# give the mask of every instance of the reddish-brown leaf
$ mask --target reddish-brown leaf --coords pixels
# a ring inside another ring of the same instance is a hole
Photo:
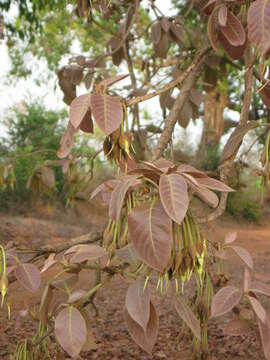
[[[216,194],[212,191],[203,186],[197,186],[192,182],[187,179],[189,186],[193,189],[195,193],[199,198],[210,206],[214,208],[215,208],[218,206],[219,200]],[[195,179],[198,180],[198,178]]]
[[[178,123],[181,127],[185,128],[188,126],[189,122],[192,117],[193,113],[193,108],[191,102],[188,100],[187,100],[182,108],[179,112],[177,116],[178,116]]]
[[[170,29],[171,23],[169,19],[167,17],[163,16],[161,20],[161,24],[162,28],[165,32],[168,32]]]
[[[218,23],[217,19],[215,15],[216,11],[213,11],[208,20],[207,27],[207,32],[209,40],[211,44],[211,45],[216,52],[219,52],[220,49],[218,37]]]
[[[159,202],[153,202],[150,204],[146,204],[132,210],[128,218],[128,224],[130,237],[134,245],[135,250],[140,258],[151,267],[161,272],[166,268],[171,255],[172,244],[171,225],[171,221],[164,210],[162,204]]]
[[[191,330],[198,340],[201,340],[200,327],[200,322],[194,314],[193,312],[187,305],[182,297],[176,297],[174,303],[176,310],[178,314],[181,318]]]
[[[119,182],[112,192],[109,207],[109,214],[110,218],[117,222],[121,213],[122,205],[123,207],[125,197],[130,187],[135,185],[139,183],[140,181],[138,180],[136,175],[125,175]]]
[[[86,133],[93,133],[94,131],[94,127],[93,122],[91,116],[91,111],[89,108],[85,116],[80,124],[80,130]]]
[[[164,208],[170,218],[176,222],[180,225],[188,209],[189,204],[188,189],[186,180],[180,175],[175,173],[170,174],[164,174],[160,176],[159,190],[160,198]]]
[[[244,54],[246,47],[246,41],[243,45],[239,46],[235,46],[231,45],[231,44],[223,34],[220,30],[218,33],[218,39],[219,41],[222,45],[225,51],[229,58],[233,59],[231,60],[236,60],[242,58]]]
[[[252,292],[257,293],[259,293],[267,296],[270,297],[270,286],[260,281],[256,280],[249,286],[249,290]]]
[[[232,320],[227,323],[223,330],[224,335],[233,336],[244,336],[249,333],[251,329],[249,323],[245,320],[239,319],[237,318]]]
[[[161,38],[161,32],[162,30],[160,22],[157,22],[153,24],[151,29],[152,39],[152,40],[154,44],[158,44]]]
[[[73,263],[80,263],[84,261],[94,261],[99,259],[102,257],[107,255],[107,253],[105,249],[98,245],[94,244],[84,244],[80,245],[77,245],[76,248],[75,253],[70,260]]]
[[[38,290],[40,286],[41,280],[40,272],[38,268],[33,264],[27,263],[22,263],[16,267],[15,272],[16,277],[19,282],[28,290],[32,292],[34,292]]]
[[[208,188],[216,191],[225,192],[233,192],[234,190],[224,183],[218,180],[208,177],[201,177],[196,179],[200,186],[201,185],[202,185]]]
[[[142,349],[151,354],[153,347],[156,342],[158,333],[159,321],[158,317],[157,312],[152,302],[150,302],[150,314],[149,319],[146,330],[145,332],[142,327],[136,322],[132,318],[128,313],[125,308],[124,314],[125,320],[129,333],[132,338]]]
[[[159,42],[155,44],[154,43],[154,48],[156,55],[162,58],[166,58],[167,57],[167,53],[169,48],[169,42],[168,33],[165,33],[163,30],[161,33],[161,38]]]
[[[150,317],[150,296],[148,287],[144,288],[144,283],[143,279],[138,279],[137,281],[129,285],[126,295],[125,303],[126,309],[131,318],[142,327],[144,331],[146,331],[148,322]]]
[[[228,286],[221,289],[213,296],[211,308],[211,316],[214,317],[222,315],[228,312],[233,309],[233,307],[237,305],[242,297],[242,293],[236,287],[232,286]]]
[[[208,177],[208,175],[202,171],[197,169],[194,167],[188,164],[182,164],[178,166],[177,171],[179,171],[181,173],[186,173],[190,174],[194,177],[196,178],[199,177]]]
[[[264,55],[269,51],[270,47],[270,0],[255,0],[250,6],[248,12],[248,37],[251,43],[258,48],[260,55]]]
[[[59,343],[66,352],[72,357],[78,356],[87,338],[87,330],[85,321],[79,310],[74,307],[70,306],[61,311],[57,316],[55,320],[55,331],[56,337]]]
[[[74,140],[75,129],[71,123],[69,121],[68,126],[61,139],[60,143],[60,147],[57,153],[57,156],[60,158],[64,158],[68,156],[71,152],[73,146]]]
[[[247,123],[246,124],[238,125],[231,135],[225,146],[222,152],[220,162],[222,163],[227,160],[231,158],[238,150],[242,142],[244,137],[249,130],[254,129],[258,127],[258,123],[255,121],[251,121]]]
[[[266,323],[267,319],[267,315],[265,310],[261,304],[255,297],[251,296],[247,296],[255,313],[258,318],[262,323]]]
[[[232,46],[241,46],[245,44],[246,38],[246,34],[242,24],[238,18],[230,11],[228,11],[227,16],[226,26],[220,26],[220,30],[225,37]]]
[[[118,82],[124,79],[130,75],[128,74],[120,74],[122,75],[117,75],[103,80],[97,85],[101,87],[105,87],[107,88],[111,86],[117,82]]]
[[[253,260],[249,252],[245,249],[239,246],[231,245],[232,246],[228,246],[233,249],[235,252],[248,267],[252,270],[253,268]]]
[[[210,15],[212,12],[216,4],[217,0],[209,0],[203,8],[202,10],[205,15]]]
[[[218,20],[220,25],[224,27],[225,27],[227,23],[227,19],[228,11],[227,6],[223,4],[219,9],[218,14]]]
[[[91,95],[91,107],[94,118],[98,125],[101,130],[107,135],[109,135],[117,129],[118,129],[122,121],[123,117],[123,112],[122,105],[119,99],[115,97],[104,94],[99,94],[95,93]]]
[[[75,129],[76,130],[79,128],[81,123],[87,115],[90,105],[90,101],[91,95],[89,94],[85,94],[75,98],[72,102],[70,106],[69,118],[71,123]]]
[[[91,86],[94,74],[94,73],[91,69],[85,76],[84,80],[86,88],[87,89],[89,89]]]
[[[183,26],[180,25],[175,23],[171,23],[171,25],[170,29],[173,39],[174,37],[176,41],[179,45],[180,44],[183,42],[185,34],[183,27]]]
[[[263,102],[269,109],[270,107],[270,86],[268,85],[264,85],[260,91],[259,92],[261,96]]]

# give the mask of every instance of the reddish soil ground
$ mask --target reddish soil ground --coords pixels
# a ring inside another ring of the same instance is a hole
[[[192,359],[190,344],[187,334],[181,334],[181,322],[171,304],[171,291],[163,298],[154,293],[154,300],[159,310],[160,316],[160,327],[158,341],[154,348],[152,358],[137,347],[128,335],[123,318],[123,306],[127,284],[115,278],[108,287],[103,289],[97,296],[95,302],[99,310],[100,315],[95,318],[94,311],[90,309],[90,313],[93,320],[92,326],[96,341],[96,349],[82,354],[81,359],[101,359],[112,360],[121,359],[125,360],[138,359],[144,360],[173,359],[187,360]],[[34,244],[36,246],[64,242],[68,239],[89,232],[102,224],[104,220],[101,211],[82,204],[77,205],[77,211],[53,210],[49,207],[42,211],[30,211],[25,217],[0,214],[0,241],[4,244],[11,240],[30,246]],[[255,265],[256,276],[270,284],[270,223],[265,220],[260,224],[251,224],[245,221],[234,220],[230,216],[226,216],[205,228],[211,240],[221,240],[227,232],[236,230],[238,234],[237,244],[243,246],[252,253]],[[255,323],[252,332],[241,337],[229,337],[223,335],[223,328],[232,315],[228,315],[217,320],[211,320],[209,326],[209,343],[211,355],[211,360],[223,360],[227,359],[236,360],[260,360],[264,358],[261,350]],[[27,318],[20,317],[19,312],[26,303],[34,304],[38,297],[25,292],[19,284],[13,283],[9,290],[11,298],[12,314],[11,322],[7,320],[6,312],[0,311],[0,360],[9,360],[19,340],[23,338],[31,338],[37,327]],[[236,256],[232,256],[230,271],[236,283],[240,283],[243,270],[243,266]],[[88,289],[93,285],[94,277],[89,278],[89,274],[82,274],[80,283],[83,288]],[[44,281],[51,276],[53,272],[49,270],[44,277]],[[270,310],[266,299],[262,297],[263,304]],[[252,314],[242,305],[247,316]],[[68,355],[62,359],[68,359]]]

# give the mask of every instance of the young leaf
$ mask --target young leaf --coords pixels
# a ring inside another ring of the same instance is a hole
[[[196,317],[192,311],[187,305],[182,297],[176,297],[174,303],[176,310],[178,314],[181,318],[192,331],[195,336],[196,336],[198,340],[201,340],[200,327],[200,322]]]
[[[170,218],[180,225],[188,209],[189,204],[188,189],[186,180],[180,175],[173,173],[171,174],[164,174],[160,176],[159,190],[160,198],[164,208]]]
[[[76,246],[76,251],[75,253],[70,260],[73,263],[80,263],[84,261],[94,261],[99,259],[102,257],[107,255],[107,253],[105,249],[98,245],[94,244],[84,244]],[[69,249],[70,250],[73,248]]]
[[[253,268],[253,260],[249,252],[245,249],[239,246],[232,245],[228,247],[232,249],[236,252],[236,253],[247,266],[252,270]]]
[[[151,267],[161,272],[166,268],[171,255],[172,244],[171,225],[171,221],[164,210],[160,202],[153,202],[150,204],[146,204],[132,210],[128,218],[128,224],[130,237],[134,245],[135,250],[140,258]]]
[[[210,15],[212,12],[216,4],[217,0],[209,0],[206,4],[202,9],[202,12],[206,15]]]
[[[160,43],[154,44],[154,48],[156,55],[160,57],[165,59],[167,57],[167,53],[169,48],[169,42],[168,33],[165,33],[163,30],[161,33],[161,38],[159,42]]]
[[[219,31],[218,28],[218,22],[215,15],[215,9],[211,14],[208,21],[207,26],[207,32],[209,40],[211,44],[211,45],[216,52],[220,52],[220,48],[218,36]]]
[[[93,121],[91,117],[91,113],[92,114],[90,109],[88,109],[88,110],[82,121],[79,126],[80,130],[86,133],[92,133],[94,132],[94,128]]]
[[[249,290],[249,291],[262,294],[267,296],[270,297],[270,286],[261,282],[257,280],[250,285]]]
[[[212,191],[203,186],[197,186],[192,182],[188,180],[188,183],[191,188],[199,198],[210,206],[214,208],[215,208],[218,206],[219,200],[216,194]]]
[[[74,140],[75,129],[71,123],[69,121],[68,126],[61,139],[60,143],[60,147],[57,153],[57,156],[60,158],[64,158],[68,156],[71,152],[73,146]]]
[[[202,185],[208,188],[216,191],[225,192],[233,192],[234,190],[224,183],[218,180],[208,177],[200,177],[196,179],[200,186],[201,185]]]
[[[235,46],[231,45],[231,44],[223,34],[220,30],[218,34],[218,39],[219,41],[222,45],[225,51],[229,58],[233,59],[231,60],[236,60],[242,58],[244,54],[246,47],[246,41],[243,45],[239,46]]]
[[[255,0],[250,6],[248,12],[248,37],[252,45],[257,46],[259,51],[260,55],[264,55],[269,51],[270,47],[270,0]]]
[[[120,74],[122,75],[117,75],[103,80],[97,85],[100,87],[105,87],[107,88],[111,86],[117,82],[118,82],[124,79],[130,75],[128,74]]]
[[[165,32],[168,32],[170,29],[171,23],[168,18],[167,19],[164,15],[161,20],[161,24],[162,28]]]
[[[72,102],[70,106],[70,110],[69,117],[71,123],[76,130],[78,130],[81,124],[89,114],[90,102],[91,95],[89,94],[85,94],[75,98]]]
[[[34,292],[38,290],[40,286],[41,282],[41,278],[39,269],[33,264],[27,263],[21,263],[20,265],[16,267],[15,272],[16,277],[19,282],[28,290],[32,292]]]
[[[218,14],[218,20],[220,25],[224,27],[225,27],[227,23],[227,19],[228,11],[227,6],[223,4],[219,9]]]
[[[142,327],[135,321],[132,318],[129,314],[125,308],[124,314],[125,320],[129,333],[132,338],[142,349],[151,354],[153,347],[156,342],[158,333],[159,321],[158,317],[157,312],[151,301],[150,304],[150,314],[149,319],[146,330],[145,332]]]
[[[119,99],[115,97],[103,94],[95,93],[91,95],[91,109],[95,120],[100,129],[107,135],[109,135],[117,129],[118,129],[123,119],[123,112],[122,105]]]
[[[235,306],[238,304],[242,296],[242,293],[236,287],[232,286],[228,286],[221,289],[213,296],[211,308],[211,316],[214,317],[222,315],[230,311]]]
[[[224,335],[233,336],[244,336],[248,333],[249,333],[251,329],[249,323],[245,320],[236,318],[236,319],[231,320],[228,322],[223,330]]]
[[[162,30],[160,22],[157,22],[153,24],[151,29],[152,39],[152,40],[154,44],[158,44],[161,38],[161,32]]]
[[[139,183],[138,176],[134,175],[127,175],[122,178],[118,184],[114,189],[112,192],[109,207],[109,216],[116,222],[118,221],[124,201],[126,195],[130,187],[135,185]]]
[[[177,167],[177,171],[181,173],[189,173],[187,174],[191,175],[196,178],[199,177],[206,177],[207,179],[208,175],[206,173],[200,170],[199,170],[192,166],[188,164],[182,164]]]
[[[246,36],[245,31],[242,24],[238,18],[230,11],[228,11],[226,25],[224,26],[220,26],[220,30],[225,37],[232,46],[243,46],[246,40]]]
[[[59,343],[66,352],[72,357],[78,356],[87,338],[87,330],[85,321],[79,310],[74,307],[70,306],[61,311],[57,316],[55,320],[55,331],[56,337]]]
[[[266,311],[265,310],[261,304],[255,297],[251,296],[247,296],[255,313],[260,321],[263,323],[265,323],[267,319]]]
[[[126,295],[125,305],[128,313],[131,318],[142,327],[145,332],[147,327],[150,316],[150,296],[148,287],[144,288],[144,283],[143,279],[138,279],[137,281],[129,285]]]

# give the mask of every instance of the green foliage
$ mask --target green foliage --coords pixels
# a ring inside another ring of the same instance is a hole
[[[219,143],[218,145],[210,146],[206,146],[204,150],[205,152],[204,162],[202,164],[202,168],[207,171],[212,171],[217,170],[218,167],[220,163],[220,156]]]
[[[234,193],[230,193],[228,196],[227,205],[227,209],[228,213],[229,213],[235,217],[242,216],[248,220],[250,221],[257,222],[260,220],[261,216],[261,212],[260,205],[254,201],[254,199],[250,194],[250,192],[246,191],[242,191],[238,190],[238,191]]]
[[[12,164],[16,181],[14,189],[7,188],[2,191],[2,199],[11,200],[16,202],[27,198],[29,193],[26,188],[27,180],[37,165],[43,164],[45,160],[53,160],[57,159],[56,153],[63,130],[61,122],[67,115],[66,110],[56,111],[47,111],[42,102],[33,102],[24,103],[21,109],[17,107],[12,108],[5,122],[7,129],[7,138],[0,139],[0,144],[1,152],[6,164]],[[61,169],[56,167],[55,171],[56,179],[56,184],[59,191],[62,188],[64,179]],[[1,201],[2,205],[6,201]]]

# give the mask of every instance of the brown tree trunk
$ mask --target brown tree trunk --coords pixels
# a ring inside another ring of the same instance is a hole
[[[214,170],[214,168],[218,166],[218,157],[219,143],[224,130],[224,110],[227,105],[228,100],[227,97],[227,93],[221,92],[218,85],[217,85],[206,93],[204,104],[204,122],[203,131],[200,144],[198,150],[197,165],[208,169],[209,170]]]

